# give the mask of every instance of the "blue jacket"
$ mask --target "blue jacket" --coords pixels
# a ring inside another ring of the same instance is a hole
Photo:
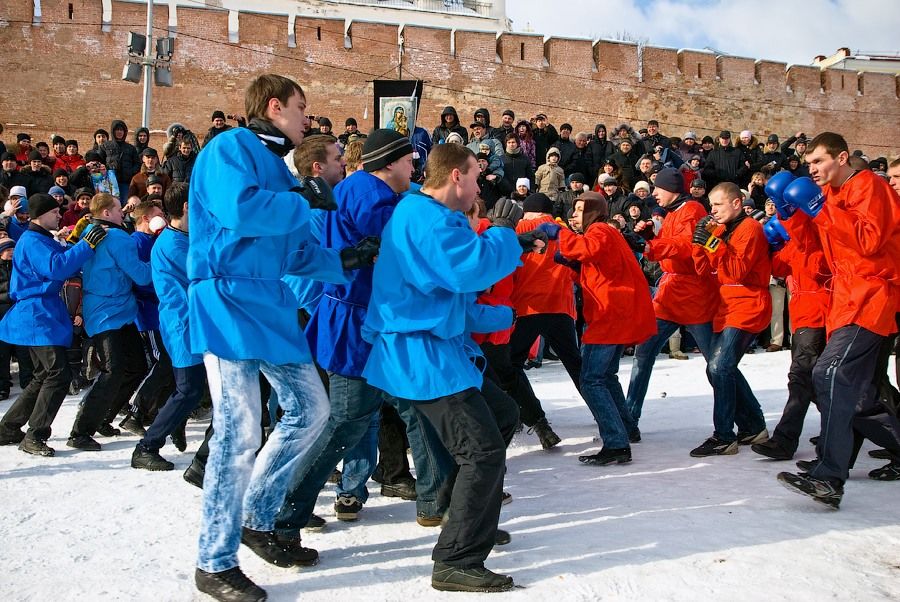
[[[325,369],[344,376],[357,377],[361,375],[371,347],[360,335],[371,295],[373,267],[359,269],[348,285],[326,285],[306,332],[318,364]],[[363,171],[356,171],[334,188],[338,210],[327,214],[321,245],[338,250],[355,245],[366,236],[380,236],[398,203],[398,195],[380,179]]]
[[[86,261],[95,255],[87,243],[82,241],[66,250],[45,230],[34,228],[22,233],[16,247],[13,258],[13,270],[10,285],[10,296],[15,302],[0,323],[0,339],[10,344],[28,346],[70,346],[72,337],[72,322],[60,294],[64,281],[78,272]]]
[[[321,281],[309,278],[291,275],[287,275],[283,279],[294,293],[297,298],[297,307],[303,309],[311,316],[323,293],[323,285]],[[311,212],[310,225],[310,240],[318,244],[320,240],[325,221],[326,211],[314,208]]]
[[[278,364],[311,362],[309,349],[297,320],[297,297],[282,278],[288,274],[345,282],[347,277],[342,268],[338,252],[324,249],[310,240],[310,206],[299,194],[289,190],[299,185],[281,158],[271,151],[248,128],[235,128],[214,137],[197,157],[189,193],[190,235],[187,270],[190,283],[188,291],[191,352],[197,354],[209,352],[221,358],[233,360],[256,359]]]
[[[384,231],[375,273],[374,286],[363,335],[373,346],[362,376],[372,385],[398,397],[415,400],[431,400],[482,385],[482,374],[469,358],[479,353],[468,332],[487,331],[511,325],[513,313],[508,309],[484,308],[475,306],[475,293],[486,289],[513,272],[520,262],[522,250],[512,229],[493,227],[480,236],[472,230],[465,216],[422,194],[414,194],[401,201]]]
[[[136,323],[137,329],[142,332],[160,329],[159,310],[159,302],[153,284],[144,285],[134,285],[134,291],[138,308]],[[152,249],[156,240],[156,236],[136,231],[131,234],[137,245],[138,259],[142,262],[150,262]]]
[[[188,235],[182,231],[168,226],[159,235],[152,249],[150,261],[152,270],[153,285],[159,300],[158,310],[159,328],[164,345],[175,368],[184,368],[202,363],[202,356],[190,352],[188,305],[188,280],[186,267],[189,243]]]
[[[151,283],[151,273],[149,263],[139,261],[136,242],[123,228],[109,227],[106,238],[97,248],[94,256],[85,263],[83,269],[83,313],[85,330],[90,337],[102,332],[118,329],[125,325],[136,321],[138,308],[133,289],[133,284],[146,285]]]

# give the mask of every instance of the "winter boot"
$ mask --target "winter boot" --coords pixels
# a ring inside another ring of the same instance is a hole
[[[32,455],[36,455],[46,457],[53,457],[55,454],[55,450],[49,446],[43,441],[26,436],[19,445],[19,450]]]
[[[551,449],[560,443],[561,441],[560,437],[554,432],[546,418],[542,418],[531,427],[528,432],[533,433],[537,435],[543,449],[547,450]]]
[[[142,424],[142,421],[139,414],[133,414],[129,412],[125,419],[120,422],[119,427],[135,435],[142,437],[146,434],[146,431]]]
[[[415,487],[415,480],[411,482],[407,481],[401,481],[397,483],[389,484],[382,484],[381,489],[381,495],[387,497],[398,497],[404,500],[413,501],[417,499],[417,495]]]
[[[131,468],[144,469],[150,471],[170,471],[174,469],[174,464],[164,459],[157,451],[153,451],[145,448],[140,444],[136,446],[131,459]]]
[[[604,466],[615,463],[622,464],[632,462],[632,457],[630,448],[608,448],[604,447],[596,454],[591,455],[579,456],[579,461],[587,465],[600,466]]]
[[[291,554],[285,548],[281,546],[276,537],[274,531],[256,531],[243,527],[241,533],[241,542],[249,548],[256,554],[268,563],[281,567],[289,567],[293,565],[294,561]]]
[[[462,568],[450,566],[440,562],[435,562],[432,577],[432,588],[442,591],[482,592],[501,592],[511,590],[514,585],[513,579],[508,576],[494,573],[483,567]]]
[[[314,532],[320,532],[326,528],[326,523],[325,519],[315,514],[311,514],[306,524],[303,529]]]
[[[203,483],[205,472],[205,466],[200,464],[195,458],[183,474],[184,480],[198,488],[203,489]]]
[[[171,439],[174,445],[179,452],[184,452],[187,446],[186,437],[186,430],[185,432],[186,425],[182,423],[171,435]]]
[[[785,472],[780,472],[777,477],[778,481],[791,491],[810,497],[814,500],[836,510],[839,508],[843,493],[843,485],[838,481],[827,479],[818,479],[805,474],[796,474]]]
[[[759,443],[755,443],[751,445],[751,450],[758,454],[774,460],[791,460],[795,452],[785,444],[772,437],[766,441]]]
[[[97,428],[97,432],[100,436],[107,437],[120,436],[121,434],[120,429],[114,427],[109,423],[103,423]]]
[[[75,436],[70,436],[67,442],[67,446],[70,447],[86,451],[100,451],[102,446],[91,437],[86,435],[77,435]]]
[[[263,602],[268,599],[266,592],[245,576],[239,566],[220,572],[210,573],[197,568],[195,572],[195,583],[198,590],[222,602]]]
[[[301,538],[299,532],[295,535],[280,534],[276,533],[275,537],[279,545],[286,550],[292,559],[295,566],[313,566],[319,563],[319,553],[314,549],[305,547],[301,545]]]
[[[25,433],[19,429],[14,429],[0,423],[0,445],[19,445],[25,438]]]

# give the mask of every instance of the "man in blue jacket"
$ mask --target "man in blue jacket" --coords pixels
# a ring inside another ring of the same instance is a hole
[[[373,263],[374,253],[361,249],[329,250],[310,242],[309,224],[311,209],[335,209],[330,191],[324,182],[309,181],[302,189],[282,159],[302,138],[307,122],[305,93],[297,83],[279,75],[263,74],[251,82],[244,96],[248,128],[235,128],[216,136],[197,157],[189,193],[190,236],[187,262],[190,351],[203,357],[213,404],[213,433],[205,472],[198,560],[194,579],[199,590],[221,600],[264,600],[266,593],[242,573],[238,561],[238,548],[242,542],[266,561],[281,567],[310,563],[310,551],[300,546],[299,538],[279,539],[273,531],[275,516],[282,503],[290,476],[309,453],[310,446],[328,419],[328,400],[297,319],[297,299],[282,278],[288,273],[346,283],[346,270]],[[261,410],[258,374],[262,372],[276,391],[283,415],[259,455]]]
[[[515,271],[522,252],[542,247],[547,235],[538,229],[518,236],[509,228],[491,228],[479,237],[471,228],[463,212],[470,208],[477,195],[479,170],[472,150],[450,143],[433,149],[426,167],[427,178],[419,193],[410,195],[398,205],[384,231],[369,309],[362,335],[373,347],[362,375],[373,386],[412,403],[417,413],[429,422],[459,467],[451,494],[448,519],[433,551],[432,587],[450,591],[504,591],[513,587],[512,577],[492,573],[483,565],[495,542],[505,466],[505,443],[502,430],[481,391],[483,374],[472,360],[475,352],[468,332],[508,328],[513,321],[512,309],[504,307],[487,309],[506,312],[505,324],[485,328],[478,323],[474,296]]]
[[[74,422],[67,446],[87,451],[99,451],[101,447],[92,437],[96,432],[104,436],[114,436],[121,433],[109,423],[119,409],[125,405],[142,380],[147,368],[140,336],[135,325],[138,309],[133,289],[134,284],[145,285],[151,282],[150,264],[139,260],[135,242],[122,226],[124,216],[121,204],[117,198],[101,192],[91,199],[92,230],[102,226],[108,230],[106,242],[96,255],[85,263],[83,271],[83,311],[85,331],[93,340],[100,362],[100,376],[86,396]]]
[[[60,293],[64,281],[78,272],[84,263],[94,256],[94,250],[107,234],[103,228],[94,228],[77,244],[67,250],[60,246],[50,232],[57,229],[61,218],[58,203],[50,195],[36,194],[30,198],[31,221],[27,231],[20,237],[14,257],[10,294],[15,303],[0,323],[0,340],[29,349],[35,367],[33,379],[8,410],[0,422],[0,445],[20,443],[20,449],[30,454],[53,456],[55,451],[45,444],[51,433],[51,425],[66,395],[72,377],[66,353],[72,339],[72,324]],[[27,436],[20,431],[27,421],[29,425]]]

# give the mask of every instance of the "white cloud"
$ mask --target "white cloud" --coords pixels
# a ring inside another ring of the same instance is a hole
[[[549,35],[588,37],[615,37],[623,31],[639,39],[648,39],[651,45],[691,48],[711,47],[726,54],[808,65],[816,55],[831,55],[842,46],[852,50],[897,52],[900,35],[900,3],[895,0],[719,0],[558,0],[549,11],[547,0],[508,0],[506,9],[516,31],[523,31],[528,23],[534,32]]]

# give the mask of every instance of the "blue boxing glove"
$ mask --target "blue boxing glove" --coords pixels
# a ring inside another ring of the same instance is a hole
[[[560,225],[553,222],[546,222],[540,224],[536,229],[546,234],[549,240],[558,240],[559,234],[561,227]]]
[[[784,190],[797,178],[787,171],[782,171],[773,175],[767,182],[764,189],[768,197],[774,201],[778,214],[781,219],[787,219],[794,213],[795,208],[786,203],[783,197]]]
[[[763,229],[770,246],[770,248],[773,252],[781,250],[784,246],[786,242],[790,240],[790,236],[777,216],[773,216],[764,224]]]
[[[783,195],[785,203],[804,212],[812,218],[816,217],[824,204],[825,198],[823,190],[809,178],[805,177],[801,177],[796,179],[785,188]]]

